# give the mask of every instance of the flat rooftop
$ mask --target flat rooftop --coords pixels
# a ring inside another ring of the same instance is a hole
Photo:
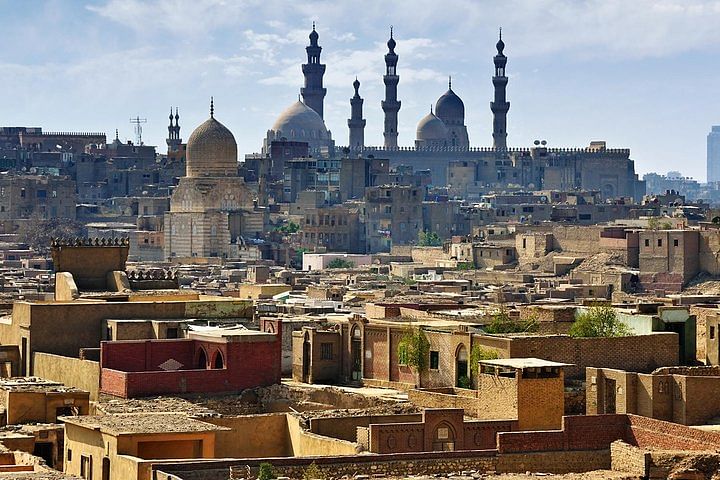
[[[227,428],[218,426],[201,421],[180,413],[130,413],[126,414],[99,415],[89,416],[75,416],[61,417],[65,423],[99,431],[113,435],[148,434],[181,433],[194,433],[230,430]]]
[[[541,368],[546,367],[566,367],[573,366],[573,364],[561,363],[535,358],[511,358],[507,359],[482,360],[479,362],[483,365],[500,367],[514,369]]]
[[[72,393],[79,393],[84,391],[78,388],[65,386],[63,383],[52,381],[37,377],[10,377],[10,378],[0,378],[0,390],[11,391],[59,392]]]

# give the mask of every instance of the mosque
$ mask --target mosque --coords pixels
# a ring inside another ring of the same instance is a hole
[[[363,117],[363,100],[359,93],[360,81],[353,81],[354,95],[350,100],[350,117],[348,121],[348,143],[338,147],[323,119],[323,104],[327,89],[322,85],[326,67],[320,60],[322,48],[319,44],[319,37],[314,24],[306,50],[308,62],[302,65],[304,83],[297,101],[282,112],[263,140],[262,155],[270,156],[272,141],[307,142],[311,156],[338,159],[351,154],[389,159],[391,166],[408,165],[417,170],[429,170],[435,186],[451,186],[454,168],[473,169],[471,182],[483,188],[504,188],[508,186],[523,188],[566,190],[598,190],[607,198],[623,196],[640,200],[644,192],[644,183],[638,179],[628,149],[607,149],[604,142],[593,142],[586,148],[548,148],[543,145],[530,148],[509,148],[507,144],[507,116],[510,104],[506,96],[507,85],[505,45],[501,30],[497,41],[492,80],[495,95],[489,105],[493,118],[492,147],[471,147],[465,122],[465,107],[461,98],[454,92],[450,80],[447,90],[417,125],[414,147],[398,147],[398,113],[402,105],[398,95],[399,76],[397,45],[391,28],[385,56],[385,73],[382,78],[386,90],[381,105],[384,115],[383,146],[370,146],[366,144],[364,132],[366,121]]]

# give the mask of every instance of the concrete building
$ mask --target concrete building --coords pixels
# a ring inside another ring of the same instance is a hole
[[[707,136],[707,182],[716,182],[720,181],[720,126],[712,126],[710,132]]]

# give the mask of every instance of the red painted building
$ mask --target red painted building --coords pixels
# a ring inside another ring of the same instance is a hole
[[[125,398],[184,393],[229,393],[251,388],[281,383],[281,322],[264,321],[263,331],[240,329],[211,328],[201,331],[190,331],[188,338],[165,340],[114,341],[101,343],[101,392]]]

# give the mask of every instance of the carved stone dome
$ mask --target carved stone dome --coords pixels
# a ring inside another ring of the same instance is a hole
[[[448,138],[448,130],[443,121],[431,112],[421,119],[417,126],[416,135],[416,140],[433,142],[440,141],[446,141]]]
[[[237,176],[237,144],[231,131],[212,116],[193,131],[187,143],[186,154],[186,177],[216,177]]]
[[[278,136],[283,137],[291,141],[302,141],[311,143],[321,140],[328,140],[330,137],[323,120],[316,111],[299,101],[297,101],[284,111],[281,114],[273,125],[272,130]]]

